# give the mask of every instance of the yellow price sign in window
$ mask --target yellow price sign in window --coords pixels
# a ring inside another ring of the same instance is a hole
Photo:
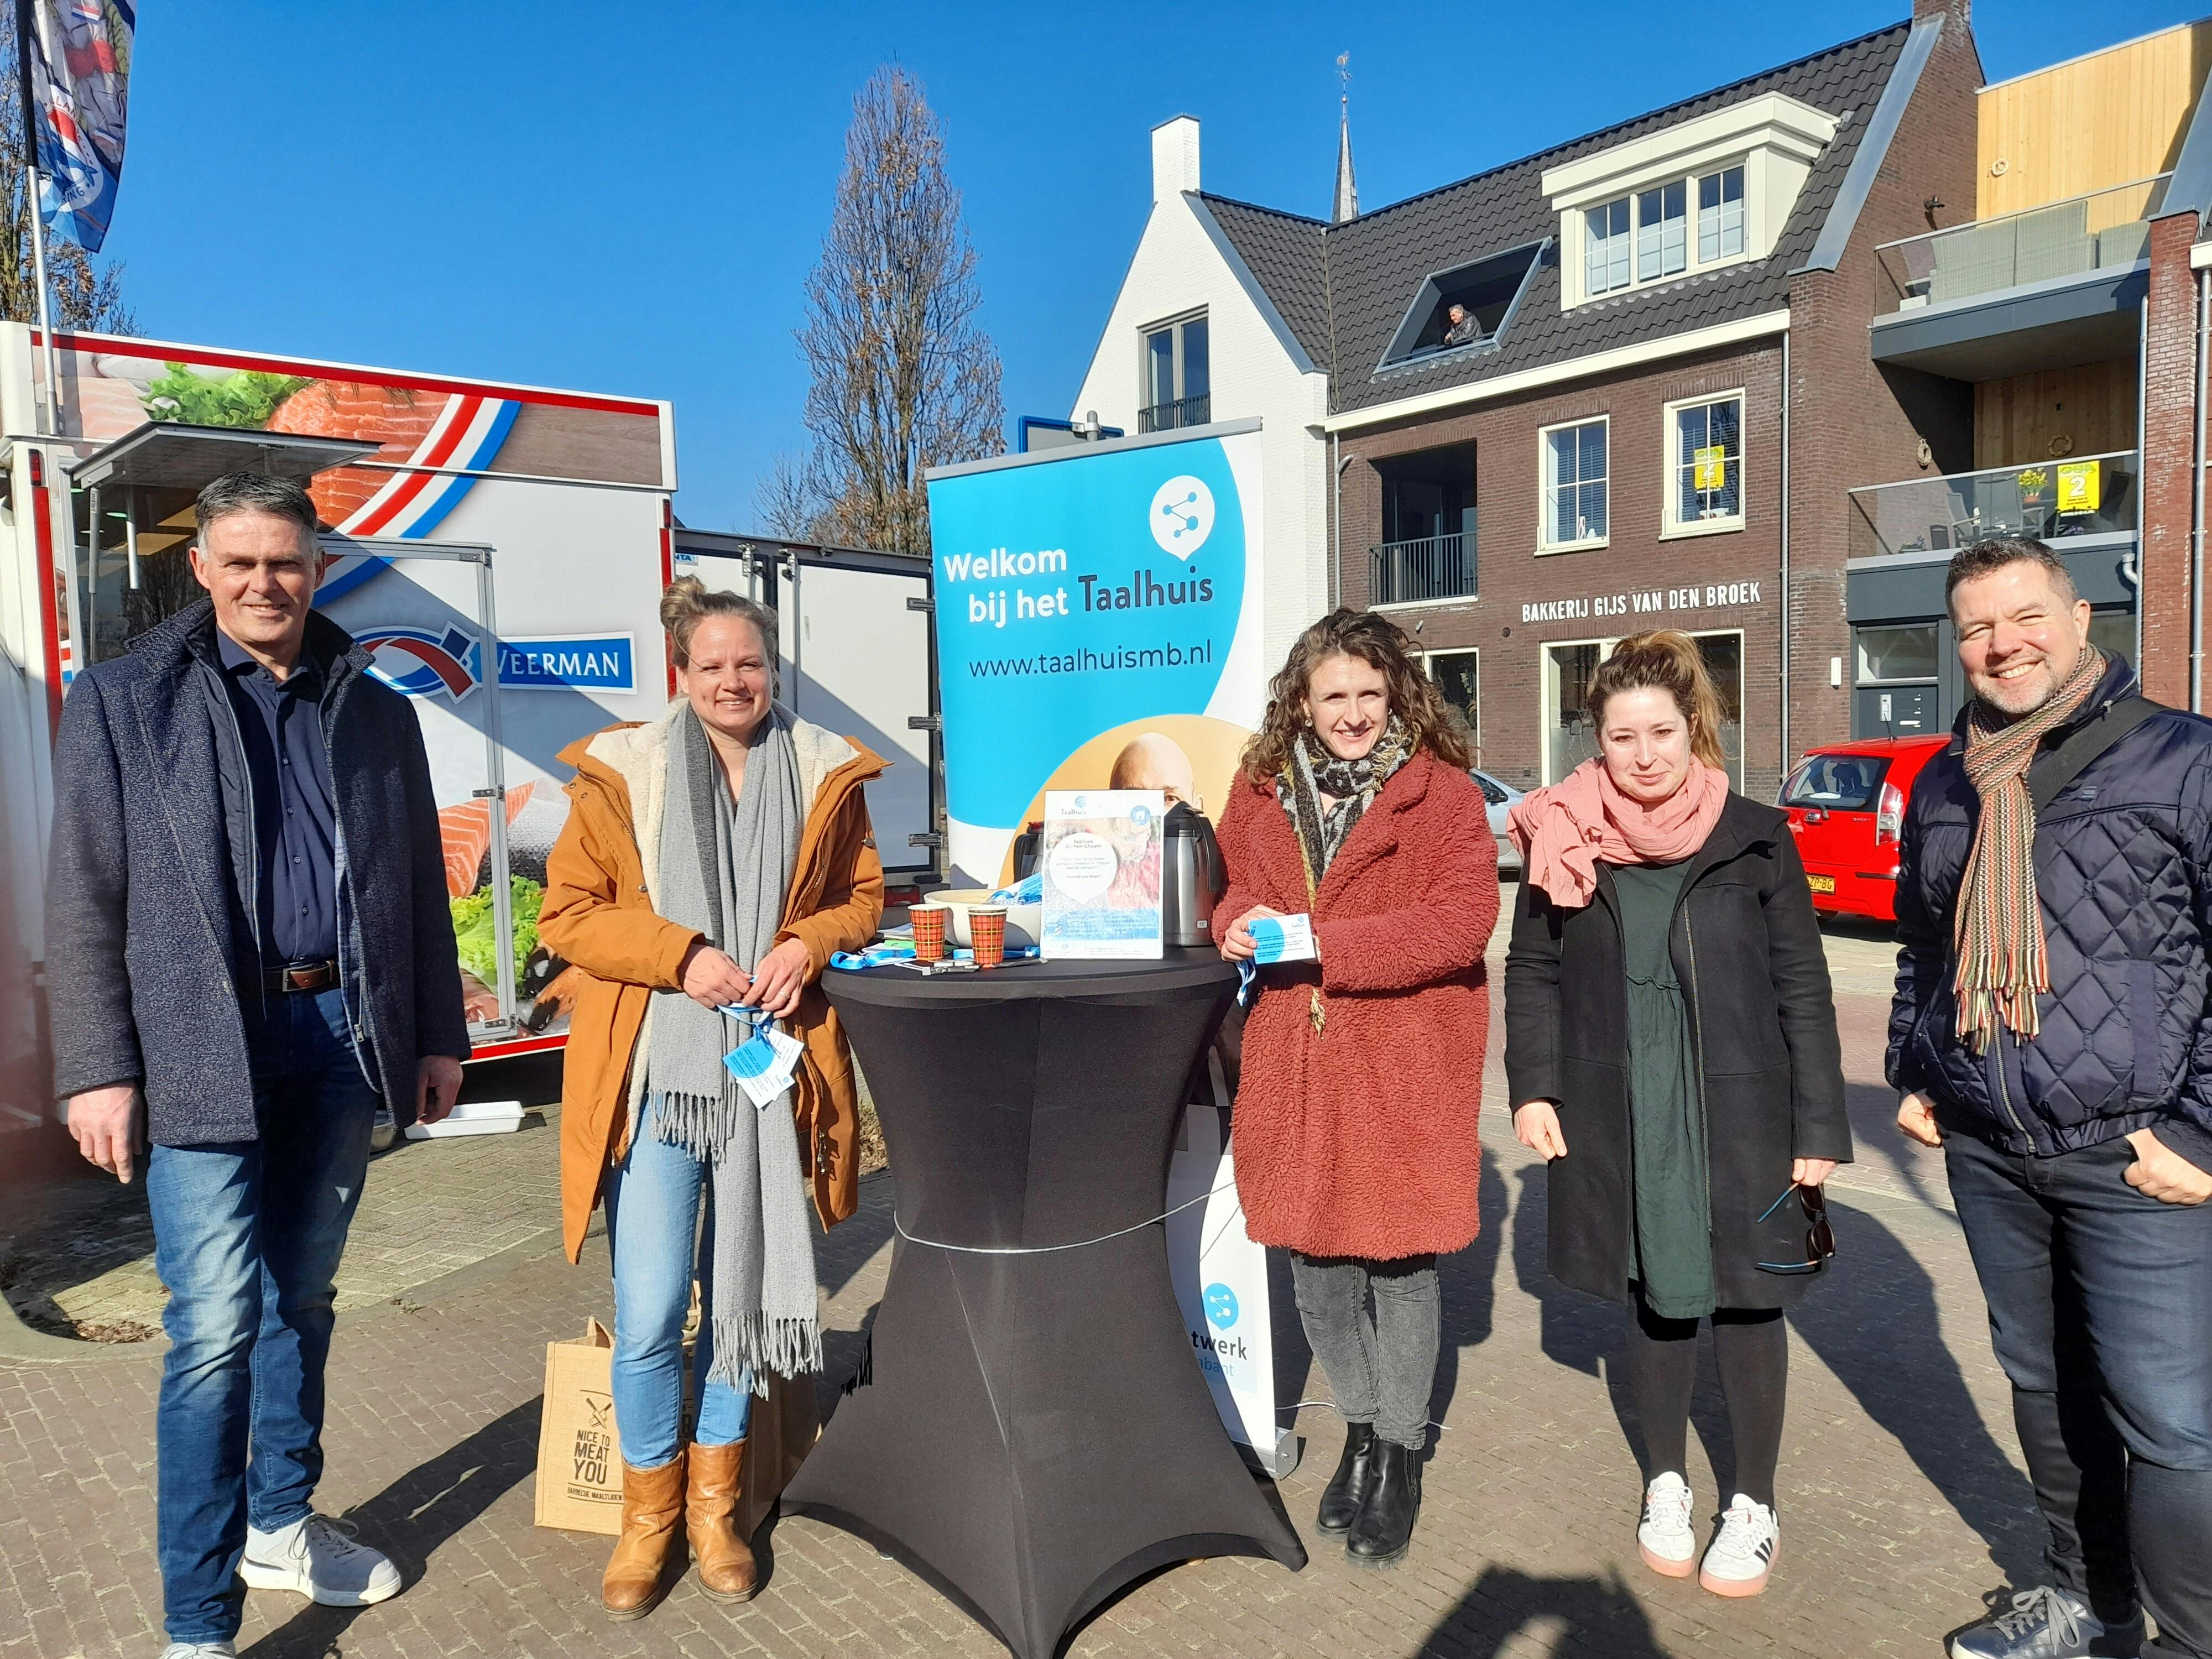
[[[2094,460],[2060,464],[2057,468],[2057,510],[2061,514],[2096,513],[2100,506],[2100,461]]]
[[[1702,492],[1725,489],[1726,448],[1722,446],[1697,447],[1693,453],[1693,487]]]

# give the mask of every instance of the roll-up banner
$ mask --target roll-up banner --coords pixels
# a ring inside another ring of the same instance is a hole
[[[1043,819],[1048,790],[1156,789],[1216,819],[1225,806],[1240,753],[1264,713],[1270,669],[1262,652],[1261,423],[1254,419],[940,468],[928,477],[951,865],[956,884],[991,889],[1011,878],[1016,837]],[[1246,1235],[1217,1103],[1192,1106],[1176,1139],[1169,1203],[1218,1194],[1170,1220],[1170,1268],[1194,1348],[1226,1427],[1273,1474],[1288,1473],[1297,1443],[1278,1425],[1265,1250]]]

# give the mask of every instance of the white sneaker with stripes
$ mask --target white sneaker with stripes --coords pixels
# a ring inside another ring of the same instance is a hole
[[[1700,1586],[1711,1593],[1729,1597],[1755,1596],[1764,1589],[1778,1549],[1778,1524],[1774,1510],[1738,1492],[1723,1515],[1721,1529],[1705,1554],[1699,1575]]]
[[[1695,1570],[1697,1547],[1692,1520],[1693,1494],[1680,1474],[1669,1471],[1659,1474],[1647,1486],[1638,1535],[1640,1557],[1653,1571],[1672,1577],[1688,1577]]]

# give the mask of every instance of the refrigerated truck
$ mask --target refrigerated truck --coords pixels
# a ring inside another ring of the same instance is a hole
[[[374,653],[375,673],[411,699],[422,722],[437,799],[448,892],[460,938],[476,1059],[558,1046],[566,1026],[562,966],[530,945],[544,858],[567,813],[560,750],[611,722],[653,718],[674,689],[657,606],[673,566],[674,432],[668,403],[128,338],[0,324],[0,874],[11,900],[0,909],[0,1079],[47,1077],[40,996],[53,737],[70,678],[199,597],[186,565],[194,495],[210,478],[242,467],[282,473],[305,483],[329,531],[319,605]],[[49,1112],[48,1102],[9,1100],[0,1122]]]

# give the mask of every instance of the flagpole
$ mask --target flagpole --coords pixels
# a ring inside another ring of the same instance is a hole
[[[63,432],[58,356],[52,323],[49,276],[44,244],[40,199],[42,176],[39,167],[36,114],[32,88],[30,8],[34,0],[15,0],[24,149],[25,204],[33,243],[40,327],[46,370],[46,416],[52,434],[58,436]]]
[[[58,356],[51,317],[50,287],[45,252],[39,197],[41,175],[34,167],[26,171],[38,297],[39,325],[42,338],[46,374],[46,408],[50,433],[60,436],[63,431]]]

